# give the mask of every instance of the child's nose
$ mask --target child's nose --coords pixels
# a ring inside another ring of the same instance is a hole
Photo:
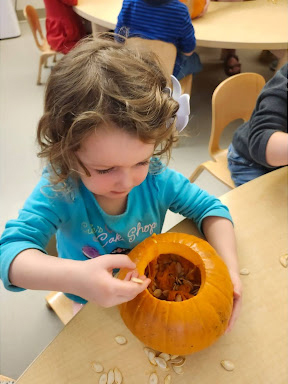
[[[133,181],[133,172],[129,169],[123,169],[119,176],[118,184],[123,190],[127,190],[133,187],[134,186]]]

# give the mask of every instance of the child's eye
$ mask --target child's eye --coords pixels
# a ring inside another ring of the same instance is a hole
[[[109,168],[111,169],[100,170],[96,170],[95,169],[96,173],[101,174],[107,174],[113,170],[113,168]]]
[[[141,162],[136,165],[140,166],[144,166],[149,164],[151,162],[148,160]]]

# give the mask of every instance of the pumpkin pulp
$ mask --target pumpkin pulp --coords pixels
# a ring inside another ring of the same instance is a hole
[[[180,302],[191,298],[197,295],[198,292],[201,285],[201,273],[198,267],[187,259],[175,254],[167,253],[169,254],[161,254],[150,262],[145,269],[145,275],[151,279],[151,282],[148,287],[148,291],[155,297],[161,300],[173,301]]]

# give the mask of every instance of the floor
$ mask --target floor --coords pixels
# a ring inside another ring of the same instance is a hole
[[[6,221],[17,216],[17,213],[39,178],[42,166],[36,155],[35,132],[38,120],[42,114],[44,86],[36,86],[39,55],[30,30],[26,22],[20,22],[21,37],[0,41],[0,81],[1,85],[0,98],[0,189],[1,193],[0,210],[0,233],[3,231]],[[35,358],[64,327],[57,317],[46,308],[44,299],[47,292],[39,291],[27,291],[20,293],[13,293],[5,290],[0,283],[0,304],[1,308],[0,321],[0,374],[17,379]],[[191,119],[184,136],[174,150],[170,166],[181,172],[188,177],[198,164],[209,158],[207,149],[211,122],[211,95],[216,86],[226,78],[220,59],[220,49],[197,48],[203,64],[203,71],[194,78],[191,100]],[[237,52],[241,59],[243,72],[256,72],[262,74],[267,81],[273,74],[267,64],[260,63],[258,59],[260,51],[242,51]],[[205,172],[197,179],[197,184],[212,194],[219,196],[230,190]],[[165,222],[164,231],[168,229],[181,220],[180,216],[169,213]],[[225,136],[222,143],[225,147],[230,141],[233,130],[240,122],[236,122]],[[44,69],[42,75],[43,82],[47,79],[50,70]]]

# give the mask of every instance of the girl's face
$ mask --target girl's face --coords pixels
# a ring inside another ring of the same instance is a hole
[[[80,177],[84,184],[94,195],[98,201],[104,198],[114,200],[119,199],[124,200],[131,190],[143,182],[147,176],[150,159],[154,151],[154,144],[150,144],[144,143],[136,137],[130,135],[118,128],[114,125],[110,123],[109,127],[100,127],[86,139],[82,142],[80,150],[76,154],[79,159],[87,169],[92,176],[89,177],[85,175],[83,170],[79,165],[78,170],[81,172]]]

